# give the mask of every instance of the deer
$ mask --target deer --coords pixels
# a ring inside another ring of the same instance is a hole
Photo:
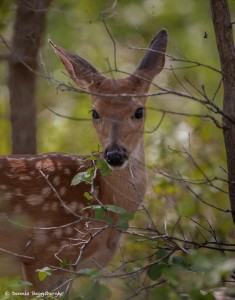
[[[103,151],[95,153],[94,157],[73,155],[62,153],[52,153],[32,155],[27,154],[17,155],[0,156],[0,244],[1,276],[14,272],[21,275],[24,280],[33,284],[27,290],[36,292],[57,291],[68,293],[71,285],[70,276],[86,268],[104,268],[113,257],[118,248],[122,230],[116,225],[121,216],[115,210],[108,209],[111,205],[129,212],[136,212],[144,197],[147,185],[147,173],[145,164],[144,143],[143,139],[146,116],[146,106],[147,94],[151,84],[156,75],[160,73],[164,67],[166,50],[168,37],[167,30],[162,29],[153,39],[135,71],[124,79],[110,79],[106,77],[83,58],[60,47],[49,41],[67,71],[69,75],[79,88],[90,94],[92,106],[91,112],[93,124]],[[91,182],[82,181],[77,184],[70,184],[78,174],[85,174],[89,168],[93,168],[93,175]],[[112,171],[103,176],[100,168],[94,168],[98,158],[107,164]],[[51,268],[52,274],[43,280],[38,279],[38,270],[45,267]],[[94,205],[104,208],[105,214],[99,220],[95,216]],[[65,265],[61,267],[61,263],[66,261]]]

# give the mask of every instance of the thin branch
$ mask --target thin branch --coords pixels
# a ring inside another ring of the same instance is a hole
[[[145,286],[142,288],[136,291],[135,291],[133,295],[125,299],[128,300],[132,299],[138,296],[143,292],[145,292],[149,289],[151,289],[155,287],[159,286],[165,283],[167,283],[167,280],[161,280],[153,284],[146,286]]]
[[[154,171],[154,172],[163,176],[167,178],[181,182],[186,182],[193,185],[205,185],[210,184],[211,186],[211,182],[218,181],[222,181],[227,183],[227,180],[226,180],[222,178],[214,177],[210,179],[210,177],[208,180],[200,179],[192,179],[180,176],[181,177],[174,176],[169,174],[158,168],[156,168],[152,170]],[[226,194],[228,194],[228,192],[221,189],[220,190],[220,191]],[[217,188],[216,186],[212,185],[212,187]]]
[[[146,133],[151,134],[157,131],[160,127],[163,121],[165,116],[165,112],[162,112],[162,114],[161,118],[156,126],[157,127],[155,127],[151,130],[146,131],[145,129],[144,133]]]
[[[113,48],[114,54],[113,53],[114,57],[114,63],[115,71],[118,70],[117,65],[116,49],[116,43],[106,23],[103,17],[102,19],[101,19],[105,27],[106,31],[107,31],[110,38],[113,44]]]
[[[164,113],[165,114],[170,114],[182,116],[189,117],[197,117],[203,119],[210,119],[218,128],[223,129],[224,127],[223,125],[219,123],[219,121],[212,116],[208,114],[197,114],[185,113],[176,111],[172,111],[168,110],[155,108],[153,107],[147,106],[147,109]]]
[[[7,250],[3,248],[0,248],[0,251],[14,256],[20,258],[28,259],[33,260],[37,259],[35,258],[37,257],[28,256],[20,254]]]
[[[185,184],[186,188],[200,201],[206,205],[215,209],[222,212],[227,213],[231,213],[231,210],[229,209],[223,209],[208,202],[204,200],[187,184]]]
[[[63,208],[76,217],[80,220],[84,220],[84,217],[75,213],[71,208],[67,206],[61,198],[59,194],[55,188],[49,180],[47,175],[40,169],[39,170],[39,171],[42,176],[46,181],[48,185],[52,190],[55,195],[58,199]]]
[[[52,80],[53,78],[49,76],[39,72],[30,67],[27,63],[27,62],[17,55],[9,45],[1,34],[0,35],[0,39],[2,42],[14,57],[14,60],[16,60],[24,65],[28,70],[34,74],[38,75],[46,79],[48,79]]]
[[[216,72],[220,74],[222,74],[223,73],[219,70],[211,66],[195,61],[185,58],[186,59],[181,59],[168,54],[166,54],[164,55],[172,60],[170,61],[173,61],[185,63],[190,63],[194,64],[194,66],[204,67]],[[146,48],[136,47],[129,47],[130,49],[139,50],[144,50],[144,51],[148,50],[154,52],[156,52],[156,50]]]
[[[63,118],[74,121],[91,121],[91,119],[89,118],[78,118],[65,115],[55,112],[55,111],[46,105],[44,105],[45,108],[55,115],[60,117]]]
[[[172,67],[171,65],[171,70],[173,74],[177,81],[184,90],[191,96],[194,96],[192,94],[185,86],[176,74],[173,68]]]
[[[221,78],[218,85],[217,89],[216,89],[214,94],[212,98],[212,101],[215,101],[215,99],[221,87],[223,82],[223,78]]]

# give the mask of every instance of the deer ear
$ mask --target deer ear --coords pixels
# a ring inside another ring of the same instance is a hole
[[[56,45],[55,45],[50,39],[49,42],[61,60],[70,76],[74,80],[77,85],[86,90],[91,91],[96,91],[105,77],[100,74],[96,69],[85,60],[79,56],[68,51]]]
[[[154,38],[147,49],[147,50],[137,69],[136,70],[132,76],[131,74],[131,79],[137,81],[144,86],[145,90],[148,89],[152,81],[157,74],[160,73],[164,66],[165,60],[165,53],[167,45],[168,37],[167,31],[166,29],[162,29]]]

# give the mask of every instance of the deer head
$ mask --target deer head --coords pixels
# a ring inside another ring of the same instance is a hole
[[[98,136],[103,148],[103,155],[108,164],[115,169],[121,169],[125,167],[132,158],[138,159],[141,152],[143,152],[142,145],[142,139],[146,114],[145,108],[146,98],[146,94],[154,77],[162,70],[165,60],[165,54],[167,43],[167,31],[163,28],[154,38],[150,44],[142,60],[134,73],[125,79],[109,79],[104,76],[85,60],[79,56],[68,51],[50,42],[71,77],[79,87],[91,94],[92,106],[92,120]]]

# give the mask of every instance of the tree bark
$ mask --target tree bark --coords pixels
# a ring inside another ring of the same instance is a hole
[[[229,194],[231,206],[233,220],[235,224],[235,50],[233,36],[233,31],[229,8],[227,0],[211,0],[211,5],[212,17],[220,59],[221,67],[223,78],[224,93],[223,104],[223,111],[225,116],[223,117],[224,131],[224,139],[227,157],[228,177]]]
[[[10,95],[11,118],[12,130],[12,152],[15,154],[31,154],[36,153],[37,146],[36,137],[36,110],[35,97],[36,75],[32,70],[37,70],[37,58],[45,26],[45,19],[51,0],[18,0],[14,29],[12,48],[12,57],[9,61],[9,75],[8,84]]]

